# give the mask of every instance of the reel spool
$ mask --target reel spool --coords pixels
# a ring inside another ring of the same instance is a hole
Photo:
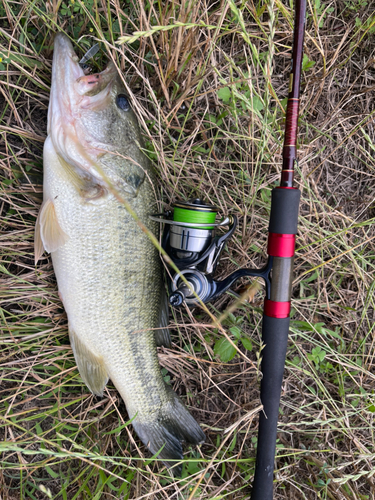
[[[173,219],[173,223],[170,228],[170,247],[175,250],[177,258],[189,258],[194,253],[199,253],[205,250],[212,240],[218,208],[211,205],[205,205],[199,198],[185,202],[179,202],[174,205]]]
[[[217,281],[212,278],[226,241],[233,235],[237,225],[237,217],[233,215],[224,218],[219,222],[215,222],[219,208],[205,203],[200,197],[186,201],[177,201],[173,207],[173,212],[168,212],[164,214],[155,214],[149,217],[155,221],[165,224],[162,242],[162,246],[181,272],[173,274],[170,284],[171,293],[169,298],[170,304],[176,307],[180,306],[185,302],[188,306],[193,307],[201,301],[205,303],[217,297],[223,293],[237,280],[244,276],[262,276],[266,282],[266,292],[270,266],[269,262],[264,269],[258,270],[239,269],[222,281]],[[215,228],[229,226],[228,231],[222,235],[215,235]],[[182,275],[188,284],[183,280]]]

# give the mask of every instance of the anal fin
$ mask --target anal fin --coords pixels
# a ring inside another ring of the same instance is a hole
[[[103,358],[103,357],[94,353],[81,341],[76,333],[71,329],[69,329],[69,335],[72,347],[79,372],[83,380],[93,394],[99,396],[103,396],[103,390],[109,379]]]

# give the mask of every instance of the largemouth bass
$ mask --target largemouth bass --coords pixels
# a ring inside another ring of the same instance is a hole
[[[157,229],[148,216],[156,210],[156,200],[153,188],[154,173],[141,149],[142,141],[136,117],[130,106],[125,89],[114,65],[110,65],[101,73],[86,76],[78,63],[78,59],[68,38],[58,33],[54,43],[51,95],[48,116],[48,136],[44,148],[44,179],[43,202],[36,226],[35,251],[37,261],[45,250],[51,253],[60,296],[68,317],[70,341],[81,377],[94,395],[102,395],[106,384],[110,378],[124,401],[136,433],[153,454],[161,450],[159,457],[170,467],[183,458],[181,441],[197,444],[205,441],[204,433],[174,392],[164,383],[157,357],[155,331],[159,331],[166,342],[167,308],[162,286],[160,260],[156,248],[119,200],[124,199],[147,228],[156,233]],[[181,473],[181,465],[174,467],[174,473]]]

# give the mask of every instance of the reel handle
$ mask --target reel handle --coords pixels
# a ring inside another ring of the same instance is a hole
[[[212,276],[206,276],[196,270],[186,271],[182,272],[194,291],[205,304],[217,298],[224,293],[238,280],[244,277],[260,277],[264,279],[266,290],[266,298],[270,298],[271,285],[270,274],[273,264],[273,257],[269,257],[266,265],[260,269],[240,269],[234,272],[222,281],[213,280]],[[181,280],[179,283],[175,278],[174,283],[175,283],[174,290],[169,299],[171,305],[175,307],[180,307],[185,299],[189,306],[199,305],[199,301],[186,284]],[[204,288],[197,288],[197,278],[205,282],[205,294],[201,292]],[[180,285],[177,288],[176,284]]]

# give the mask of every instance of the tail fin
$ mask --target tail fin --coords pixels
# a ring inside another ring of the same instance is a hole
[[[182,464],[175,464],[183,459],[182,446],[181,441],[193,444],[202,444],[205,440],[205,436],[199,425],[191,415],[175,393],[171,390],[170,392],[171,398],[162,408],[158,414],[154,414],[145,418],[137,416],[132,423],[137,434],[142,441],[150,450],[154,455],[162,448],[161,452],[158,455],[175,476],[180,476],[182,472]]]

